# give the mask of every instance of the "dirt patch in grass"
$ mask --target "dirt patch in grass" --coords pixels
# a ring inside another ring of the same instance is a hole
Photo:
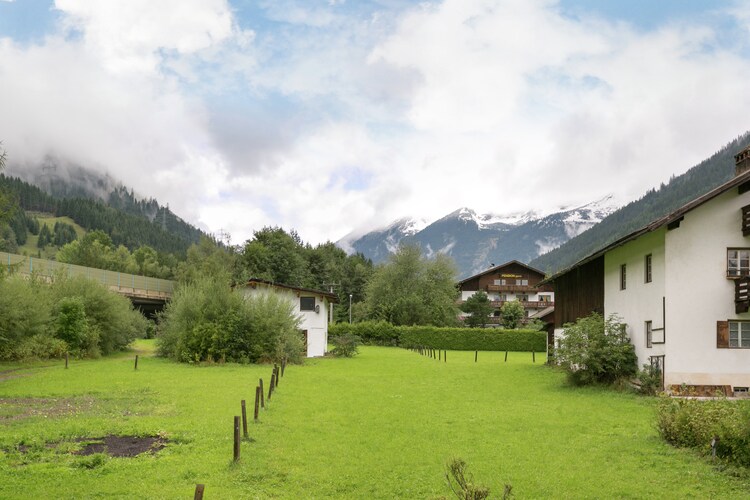
[[[26,373],[16,373],[24,368],[14,368],[16,369],[11,369],[0,371],[0,382],[7,380],[24,377],[31,375]]]
[[[91,442],[74,454],[83,456],[92,455],[98,453],[105,453],[112,457],[134,457],[145,452],[156,453],[166,446],[167,440],[158,436],[123,436],[109,435],[102,438],[80,438],[78,442]]]
[[[78,398],[0,398],[0,423],[4,423],[27,418],[39,416],[50,418],[74,415],[83,412],[92,411],[97,401],[91,397],[80,397]]]

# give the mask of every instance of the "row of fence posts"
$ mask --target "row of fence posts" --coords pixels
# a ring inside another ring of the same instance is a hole
[[[419,347],[413,347],[408,349],[412,351],[439,361],[442,360],[447,363],[447,350],[437,350],[433,348],[421,346]],[[505,350],[504,362],[507,362],[509,350]],[[478,362],[478,351],[475,350],[475,354],[474,359],[475,363]],[[532,350],[532,362],[535,363],[535,351]]]
[[[433,348],[426,347],[420,346],[422,347],[414,347],[410,348],[410,350],[419,354],[439,361],[443,361],[447,364],[447,351],[443,350],[437,350]]]
[[[282,359],[281,365],[274,364],[269,384],[267,397],[265,396],[263,379],[261,377],[255,389],[254,414],[253,415],[255,424],[259,421],[259,414],[261,408],[265,410],[267,406],[267,402],[270,403],[273,394],[280,384],[280,380],[284,375],[287,363],[286,359]],[[241,416],[234,416],[233,423],[233,462],[238,463],[241,457],[241,441],[243,438],[248,441],[252,441],[249,435],[246,404],[246,400],[241,400]],[[196,485],[194,500],[202,500],[205,486],[201,484]]]
[[[275,389],[279,386],[280,380],[284,375],[287,362],[286,358],[283,358],[280,366],[275,363],[271,375],[267,398],[264,395],[264,388],[263,379],[260,378],[255,391],[254,420],[257,424],[259,420],[259,408],[266,409],[266,401],[270,402]],[[233,435],[234,437],[233,458],[234,463],[240,461],[240,452],[241,434],[245,440],[252,441],[249,436],[247,418],[246,399],[241,401],[241,416],[234,416]],[[197,484],[195,489],[194,500],[202,500],[205,485],[201,484]],[[134,366],[134,370],[138,370],[138,364],[139,356],[135,354]],[[66,351],[65,358],[65,369],[68,369],[69,361],[69,355]],[[242,434],[240,431],[241,424]]]

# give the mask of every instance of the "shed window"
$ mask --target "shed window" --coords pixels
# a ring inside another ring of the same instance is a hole
[[[652,254],[649,254],[645,256],[645,274],[644,279],[645,283],[649,283],[652,282]]]
[[[620,289],[625,291],[627,282],[626,284],[627,273],[626,264],[622,264],[620,267]]]
[[[653,338],[652,321],[646,321],[645,324],[646,341],[646,345],[647,349],[652,347]]]
[[[315,309],[315,297],[300,297],[300,311],[314,311]]]
[[[730,277],[746,276],[750,275],[750,249],[727,249],[727,276]]]

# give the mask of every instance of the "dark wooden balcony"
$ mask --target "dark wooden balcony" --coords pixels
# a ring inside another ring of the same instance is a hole
[[[554,306],[554,302],[548,301],[520,301],[525,309],[542,309],[548,307]],[[496,308],[501,308],[504,303],[509,301],[491,301],[491,305]]]
[[[735,280],[735,311],[737,314],[747,312],[750,310],[750,277],[742,277]]]
[[[529,292],[536,291],[536,287],[529,285],[495,285],[491,284],[486,286],[487,292]]]

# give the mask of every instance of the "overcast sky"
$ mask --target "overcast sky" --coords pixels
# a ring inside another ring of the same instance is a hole
[[[32,165],[50,156],[107,172],[146,197],[154,197],[187,220],[211,232],[227,231],[240,244],[266,224],[297,230],[305,242],[318,243],[384,225],[401,216],[435,219],[463,205],[493,214],[583,204],[612,193],[623,203],[701,161],[750,127],[750,2],[681,0],[507,0],[503,1],[309,0],[0,0],[0,137],[11,166]]]

